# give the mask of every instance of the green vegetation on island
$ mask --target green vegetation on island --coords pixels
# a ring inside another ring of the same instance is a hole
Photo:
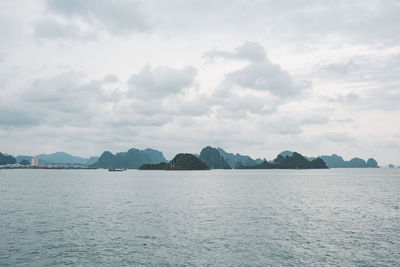
[[[139,169],[142,170],[167,170],[168,168],[168,163],[164,162],[160,162],[162,163],[154,164],[148,163],[141,165]]]
[[[14,157],[9,155],[5,155],[1,153],[0,154],[0,165],[13,164],[17,163],[17,162]]]
[[[286,156],[278,155],[276,159],[271,162],[265,161],[260,164],[253,166],[238,166],[237,169],[326,169],[328,168],[325,163],[321,158],[318,158],[310,160],[306,159],[305,157],[298,153],[294,152],[291,156]]]
[[[143,170],[207,170],[209,169],[207,165],[197,157],[195,155],[187,153],[180,153],[175,156],[169,163],[149,164],[144,164],[138,169]]]
[[[3,155],[5,154],[0,153],[0,165],[13,164],[17,163],[16,162],[16,160],[13,156],[7,155]]]
[[[213,169],[231,169],[231,167],[217,149],[210,146],[207,146],[201,150],[199,157],[200,160],[207,164],[208,168]]]

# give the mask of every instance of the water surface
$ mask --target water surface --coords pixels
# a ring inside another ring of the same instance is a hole
[[[147,171],[129,170],[125,172],[109,172],[105,170],[0,170],[0,265],[24,266],[83,265],[183,266],[211,265],[216,266],[261,266],[272,265],[295,266],[325,265],[400,266],[400,169],[331,169],[326,170],[241,170],[183,171]]]

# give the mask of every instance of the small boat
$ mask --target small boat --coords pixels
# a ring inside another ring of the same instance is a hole
[[[110,168],[109,171],[112,172],[123,171],[127,170],[125,169],[111,168]]]

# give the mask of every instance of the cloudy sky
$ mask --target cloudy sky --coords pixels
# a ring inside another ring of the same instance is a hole
[[[375,157],[380,164],[400,163],[400,1],[394,0],[259,1],[129,0],[68,0],[2,0],[0,6],[0,151],[14,155],[48,153],[62,151],[81,156],[100,155],[104,150],[125,151],[131,147],[160,149],[169,159],[178,152],[198,153],[206,145],[218,146],[232,152],[270,159],[283,150],[289,149],[310,156],[337,153],[348,159],[357,156],[364,158]]]

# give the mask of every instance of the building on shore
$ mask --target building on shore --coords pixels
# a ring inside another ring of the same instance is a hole
[[[31,166],[39,166],[39,159],[35,157],[32,157],[31,162]]]

